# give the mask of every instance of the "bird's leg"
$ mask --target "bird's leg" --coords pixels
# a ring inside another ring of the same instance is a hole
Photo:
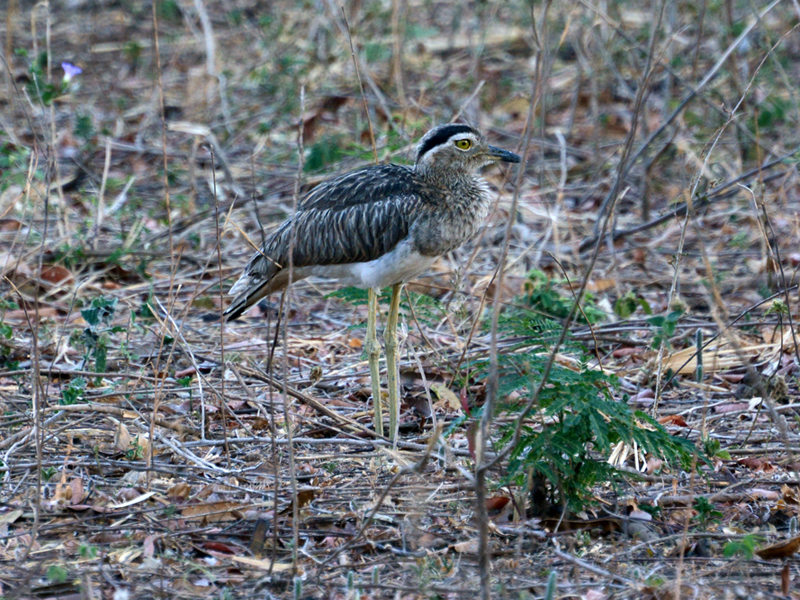
[[[386,348],[387,378],[389,405],[389,439],[395,441],[398,431],[399,405],[399,389],[397,355],[396,351],[398,343],[397,336],[397,330],[399,307],[402,283],[393,285],[391,302],[384,335]]]
[[[374,408],[374,418],[375,430],[378,435],[383,436],[383,425],[382,402],[380,384],[380,373],[379,369],[380,347],[377,340],[376,325],[378,306],[378,296],[375,290],[370,288],[368,291],[368,315],[367,330],[365,342],[365,348],[368,358],[370,370],[371,385]]]

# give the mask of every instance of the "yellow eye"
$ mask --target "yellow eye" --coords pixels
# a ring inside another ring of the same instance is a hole
[[[468,139],[463,139],[456,141],[455,144],[459,149],[463,150],[467,150],[471,148],[472,146],[472,142]]]

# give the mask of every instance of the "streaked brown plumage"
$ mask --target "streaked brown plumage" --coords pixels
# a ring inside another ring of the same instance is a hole
[[[332,277],[345,284],[374,289],[406,281],[427,269],[437,257],[458,247],[471,237],[487,216],[489,199],[485,182],[474,174],[478,168],[495,161],[520,162],[517,155],[488,145],[478,131],[466,125],[448,124],[431,129],[419,142],[415,165],[411,167],[390,164],[367,167],[332,178],[315,188],[299,203],[296,213],[274,231],[249,261],[241,277],[229,291],[235,298],[225,312],[228,320],[234,319],[263,297],[286,286],[289,280],[287,269],[292,235],[294,239],[292,260],[294,281],[313,275]]]

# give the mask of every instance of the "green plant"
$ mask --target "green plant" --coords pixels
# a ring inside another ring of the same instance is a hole
[[[539,270],[532,270],[528,275],[528,280],[525,284],[525,302],[533,309],[546,315],[558,318],[566,318],[570,311],[574,300],[570,298],[562,297],[553,286],[567,282],[563,280],[552,280],[543,272]],[[575,322],[590,323],[595,323],[605,319],[605,314],[595,306],[592,294],[586,293],[579,313]]]
[[[81,310],[81,314],[88,325],[81,334],[80,341],[85,348],[84,359],[87,363],[90,358],[94,360],[95,372],[101,373],[106,371],[107,348],[110,333],[124,332],[126,330],[119,326],[110,326],[115,310],[117,299],[113,298],[98,297],[92,300],[89,308]]]
[[[28,93],[33,97],[38,98],[43,105],[48,106],[56,99],[68,93],[70,89],[70,81],[83,71],[79,68],[66,62],[61,65],[64,72],[62,80],[55,82],[47,80],[46,71],[48,63],[48,54],[43,50],[29,66],[29,71],[30,77],[27,87]]]
[[[703,531],[707,530],[709,525],[719,522],[723,516],[723,513],[717,509],[715,505],[710,502],[707,498],[700,496],[695,500],[694,509],[698,512],[692,519],[697,521]]]
[[[87,114],[80,114],[76,117],[76,121],[74,131],[75,136],[81,139],[86,143],[96,134],[91,115]]]
[[[144,448],[142,445],[135,441],[130,449],[126,451],[125,455],[127,460],[141,460],[144,456]]]
[[[18,309],[18,305],[14,302],[10,300],[2,300],[0,303],[0,338],[3,338],[7,340],[11,340],[13,336],[13,330],[11,326],[3,322],[3,320],[6,311]],[[9,353],[9,348],[3,345],[0,349],[0,365],[2,365],[6,362],[5,358]]]
[[[662,510],[660,506],[656,505],[643,504],[639,504],[638,507],[641,510],[651,515],[655,519],[660,519],[662,515]]]
[[[319,140],[312,144],[308,150],[303,168],[304,172],[311,172],[318,171],[331,164],[338,162],[344,156],[343,139],[341,135],[323,135]]]
[[[721,445],[718,439],[709,436],[704,438],[702,442],[704,450],[707,456],[717,458],[724,460],[730,460],[732,455],[726,450],[721,449]]]
[[[78,377],[70,381],[69,385],[61,391],[62,397],[59,403],[61,405],[71,405],[77,403],[83,399],[85,390],[87,383],[85,379],[81,377]]]
[[[644,413],[629,407],[626,395],[620,402],[611,395],[618,387],[617,377],[597,368],[590,368],[584,349],[568,338],[560,350],[561,355],[571,354],[576,360],[572,369],[555,362],[538,397],[538,403],[522,425],[519,440],[510,453],[507,474],[502,483],[522,485],[527,472],[542,476],[548,481],[552,500],[578,511],[592,499],[592,486],[599,481],[613,482],[619,478],[619,472],[605,460],[614,445],[621,442],[637,446],[649,454],[660,457],[667,463],[690,467],[696,449],[690,441],[670,435],[663,426]],[[561,327],[559,323],[538,317],[523,309],[509,309],[499,321],[501,335],[521,339],[518,344],[499,356],[498,398],[512,399],[498,404],[498,410],[507,417],[501,429],[500,444],[512,443],[521,410],[542,379],[549,354],[549,344]],[[488,358],[475,364],[479,377],[488,375]]]
[[[648,302],[643,298],[630,291],[616,301],[613,308],[616,315],[623,319],[630,317],[640,306],[646,315],[652,315],[652,310]]]
[[[659,348],[663,342],[666,349],[672,348],[669,340],[675,333],[677,323],[684,314],[683,310],[673,310],[666,315],[657,315],[647,318],[647,322],[651,325],[654,333],[651,347],[655,349]]]
[[[55,475],[57,471],[56,471],[55,467],[46,467],[42,469],[41,474],[43,481],[47,482]]]
[[[764,539],[759,536],[752,534],[747,534],[738,540],[729,542],[724,546],[723,555],[727,558],[732,558],[736,556],[741,556],[749,561],[754,557],[756,546]]]
[[[557,590],[557,571],[551,571],[548,580],[547,587],[545,593],[544,600],[552,600],[555,598],[555,594]]]
[[[52,565],[48,567],[46,572],[46,576],[49,581],[53,583],[63,583],[66,581],[69,574],[66,568],[60,565]]]

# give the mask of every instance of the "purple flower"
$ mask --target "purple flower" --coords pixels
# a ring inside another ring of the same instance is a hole
[[[64,61],[61,65],[64,72],[64,77],[63,79],[64,83],[68,83],[74,77],[82,73],[82,69],[72,64]]]

